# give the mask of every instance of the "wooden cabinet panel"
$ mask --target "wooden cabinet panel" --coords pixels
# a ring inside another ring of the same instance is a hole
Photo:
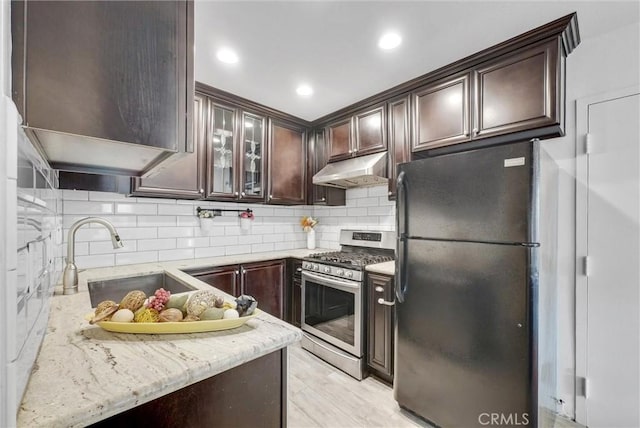
[[[144,163],[120,160],[97,139],[129,143],[133,145],[155,147],[172,151],[184,151],[190,129],[193,88],[193,48],[189,49],[189,40],[193,35],[191,2],[177,1],[156,2],[64,1],[46,2],[15,2],[11,7],[15,19],[12,25],[16,42],[23,45],[14,45],[14,99],[26,125],[36,131],[42,143],[49,145],[51,158],[61,166],[72,167],[79,171],[95,172],[104,166],[103,171],[123,172],[119,168],[127,169]],[[74,165],[66,165],[65,155],[70,146],[85,147],[103,155],[86,163],[74,158]]]
[[[393,378],[394,320],[394,306],[385,305],[377,302],[381,297],[385,301],[393,301],[393,277],[375,274],[368,274],[367,279],[367,305],[368,309],[367,324],[368,347],[367,350],[367,365],[378,375],[382,378],[391,382]]]
[[[414,136],[412,151],[417,151],[459,143],[470,139],[469,130],[470,119],[469,106],[469,86],[470,78],[468,73],[452,78],[447,78],[429,85],[413,94],[415,115]]]
[[[354,154],[357,156],[375,153],[386,150],[387,146],[385,127],[385,106],[383,105],[373,109],[356,115],[354,119],[355,123],[355,135]]]
[[[513,55],[488,62],[475,70],[476,110],[474,125],[474,137],[484,137],[561,123],[560,113],[561,109],[558,105],[559,98],[557,91],[559,77],[558,64],[558,39],[525,49]]]
[[[410,155],[410,97],[406,96],[399,99],[389,102],[387,107],[388,115],[388,119],[387,123],[389,139],[388,166],[389,175],[388,190],[389,199],[395,199],[396,193],[396,185],[397,165],[411,160]]]
[[[307,159],[306,130],[279,121],[271,120],[270,124],[268,180],[268,203],[279,204],[304,204],[306,200],[306,167]]]
[[[239,200],[263,201],[265,198],[265,184],[266,148],[266,121],[265,117],[248,112],[242,111],[241,134],[241,141],[239,154],[240,190]]]
[[[283,317],[283,296],[285,273],[285,262],[281,260],[248,264],[241,265],[241,274],[242,276],[241,285],[242,294],[247,294],[253,296],[258,302],[258,307],[262,310],[272,315],[282,319]]]
[[[207,178],[206,195],[207,199],[222,200],[235,200],[239,195],[239,189],[237,168],[238,162],[238,126],[240,112],[237,108],[209,99],[208,113],[206,117],[206,127],[207,131],[206,144],[207,153],[206,160]]]
[[[310,169],[309,178],[309,184],[310,204],[314,204],[333,206],[341,206],[346,204],[346,194],[345,190],[331,187],[313,185],[312,180],[313,176],[328,164],[328,143],[325,137],[325,129],[311,131],[311,136],[309,140],[309,146],[308,153]]]
[[[93,424],[89,428],[100,428],[150,426],[157,428],[173,428],[177,427],[200,428],[223,427],[245,428],[256,427],[287,427],[287,352],[286,347],[218,374]]]
[[[329,155],[328,161],[332,161],[344,159],[351,157],[352,153],[352,119],[348,118],[331,124],[327,127]]]
[[[235,297],[239,295],[240,288],[239,279],[239,268],[236,264],[232,266],[226,266],[192,274],[196,278],[210,285]]]
[[[188,199],[197,199],[203,197],[205,183],[206,139],[206,119],[208,99],[200,94],[196,93],[194,97],[193,132],[193,142],[194,152],[186,155],[159,173],[149,178],[132,178],[132,196],[142,196],[165,197]]]

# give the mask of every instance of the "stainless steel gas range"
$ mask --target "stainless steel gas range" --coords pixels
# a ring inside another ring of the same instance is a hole
[[[364,294],[363,289],[364,267],[369,264],[394,260],[395,232],[385,231],[341,230],[340,235],[341,251],[313,254],[303,260],[302,270],[302,328],[303,332],[302,347],[359,380],[363,379],[364,367],[363,359],[364,353]]]

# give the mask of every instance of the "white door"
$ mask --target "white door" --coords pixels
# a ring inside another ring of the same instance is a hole
[[[588,258],[578,273],[576,300],[576,371],[577,377],[576,419],[591,428],[640,427],[640,176],[640,96],[635,89],[635,94],[628,93],[609,99],[584,103],[586,119],[588,138],[586,161],[586,180],[578,179],[578,193],[577,210],[587,210],[577,215],[578,256],[583,250]],[[586,378],[586,397],[583,392],[581,378]]]

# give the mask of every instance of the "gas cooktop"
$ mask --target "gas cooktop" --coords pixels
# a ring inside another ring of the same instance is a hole
[[[311,254],[307,259],[320,262],[327,264],[338,265],[348,267],[354,269],[361,269],[366,265],[384,262],[394,260],[393,254],[374,254],[362,252],[348,251],[335,251],[333,252],[319,253]]]

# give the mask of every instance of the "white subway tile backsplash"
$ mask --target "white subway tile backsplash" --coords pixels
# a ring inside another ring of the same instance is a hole
[[[137,222],[139,226],[176,226],[177,221],[175,216],[138,216]]]
[[[113,203],[108,203],[102,202],[102,203],[79,201],[65,201],[63,205],[63,209],[65,214],[113,214]]]
[[[371,197],[380,197],[384,196],[386,198],[388,195],[388,187],[387,185],[384,185],[380,186],[368,187],[368,196]]]
[[[208,247],[210,242],[210,237],[193,237],[191,238],[177,238],[177,248],[189,248],[204,247]]]
[[[132,200],[135,204],[136,200],[135,198],[130,198],[126,195],[117,193],[109,192],[100,192],[90,191],[89,194],[89,201],[117,201]]]
[[[234,245],[238,244],[238,236],[223,236],[225,237],[219,236],[221,237],[211,237],[210,240],[210,246],[219,246]]]
[[[176,249],[176,238],[165,238],[163,239],[158,239],[138,240],[138,247],[139,251],[158,250]]]
[[[115,256],[116,257],[115,264],[118,265],[136,264],[139,263],[158,262],[158,251],[140,251],[133,253],[116,253]]]
[[[366,216],[367,214],[367,209],[365,208],[348,208],[347,213],[348,217],[359,217]]]
[[[100,267],[109,267],[115,265],[115,254],[105,254],[103,255],[75,256],[75,262],[79,269],[84,269]]]
[[[189,237],[194,236],[194,227],[164,227],[158,229],[158,238],[168,238]]]
[[[251,245],[251,251],[254,253],[259,252],[274,251],[274,243],[264,243],[260,244],[255,244]]]
[[[363,207],[378,206],[379,204],[378,198],[363,198],[357,200],[357,206],[359,207]]]
[[[251,248],[249,246],[241,245],[236,245],[234,246],[230,246],[224,247],[225,249],[225,255],[233,255],[244,254],[249,253]]]
[[[392,206],[385,206],[381,207],[369,207],[367,210],[367,215],[370,216],[387,216],[391,215],[395,212],[395,208]]]
[[[195,258],[213,257],[220,256],[224,256],[225,254],[225,248],[223,247],[209,247],[207,248],[195,248]]]
[[[154,204],[127,203],[115,203],[115,214],[125,214],[148,215],[156,215],[158,212],[158,206]]]
[[[274,250],[276,251],[293,249],[297,248],[294,244],[293,242],[275,242],[274,245]]]
[[[117,230],[122,240],[125,241],[139,239],[154,239],[158,237],[158,228],[152,227],[117,227]]]
[[[107,241],[95,241],[89,242],[89,252],[91,255],[102,254],[118,253],[125,252],[137,252],[137,242],[139,241],[131,240],[127,241],[123,240],[124,245],[122,248],[114,249],[111,240]]]
[[[351,189],[347,189],[346,194],[346,198],[348,199],[352,199],[365,198],[369,195],[369,191],[368,188],[355,188]]]
[[[158,215],[170,215],[191,216],[196,219],[196,212],[194,207],[190,205],[177,205],[161,204],[157,206],[158,210]]]
[[[158,260],[160,261],[179,260],[190,259],[194,258],[194,249],[176,249],[174,250],[162,250],[158,252]]]
[[[122,250],[112,250],[108,231],[98,224],[91,224],[78,230],[76,238],[76,255],[85,258],[82,267],[91,267],[229,255],[306,247],[306,235],[298,224],[302,215],[312,215],[320,221],[316,229],[318,239],[317,244],[319,248],[338,249],[339,230],[344,229],[393,229],[395,225],[395,202],[387,200],[387,185],[374,187],[350,189],[346,192],[347,200],[346,207],[306,206],[291,207],[258,205],[254,204],[242,205],[230,203],[150,198],[130,198],[114,193],[71,191],[63,191],[64,226],[65,240],[68,229],[76,220],[91,215],[99,215],[113,223],[127,247]],[[256,217],[248,231],[240,230],[237,213],[225,213],[213,220],[213,226],[208,230],[202,230],[195,212],[197,206],[213,209],[252,209]]]
[[[89,192],[87,191],[75,190],[62,190],[62,196],[65,201],[70,201],[74,200],[81,201],[87,201],[89,197]]]

